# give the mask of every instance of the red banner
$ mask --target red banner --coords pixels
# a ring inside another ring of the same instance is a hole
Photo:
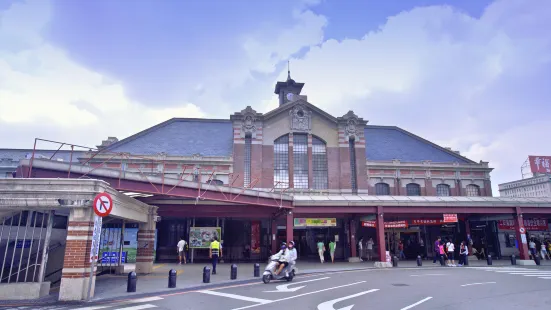
[[[400,221],[384,222],[384,228],[406,228],[409,226],[408,225],[407,221],[403,220],[405,221]],[[374,221],[361,221],[361,225],[364,227],[369,227],[373,228],[376,227],[376,222]]]
[[[251,253],[254,253],[259,254],[260,252],[260,221],[252,221],[251,226]]]
[[[524,226],[526,230],[533,231],[547,231],[548,229],[548,223],[547,219],[524,219]],[[498,228],[502,230],[515,230],[515,220],[511,219],[509,220],[499,220],[498,223]]]
[[[446,223],[454,223],[458,222],[457,214],[443,214],[443,222]]]
[[[532,173],[551,173],[551,156],[529,156],[530,167]]]

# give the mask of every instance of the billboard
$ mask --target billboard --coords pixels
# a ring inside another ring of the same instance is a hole
[[[541,174],[551,173],[551,156],[529,156],[528,158],[530,165],[531,172],[534,174],[538,173]]]
[[[336,218],[295,218],[294,221],[294,227],[336,227],[337,223]]]
[[[189,248],[210,248],[210,244],[214,237],[217,237],[220,242],[221,231],[221,227],[190,227],[190,233]]]

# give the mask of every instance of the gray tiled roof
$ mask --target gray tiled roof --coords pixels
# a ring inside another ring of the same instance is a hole
[[[233,148],[233,130],[231,120],[195,119],[174,118],[145,130],[112,145],[107,149],[112,152],[125,152],[133,154],[148,155],[158,154],[162,152],[170,155],[181,156],[187,156],[195,154],[200,154],[204,156],[231,156]]]
[[[368,160],[391,160],[396,159],[408,162],[420,162],[426,160],[430,160],[434,162],[447,162],[474,163],[466,158],[421,138],[400,128],[392,126],[375,126],[367,125],[364,131],[366,143],[366,156]]]
[[[18,161],[26,158],[28,153],[29,158],[32,154],[33,150],[31,149],[0,149],[0,159],[9,159],[13,161]],[[55,150],[36,150],[35,155],[36,158],[44,157],[48,159],[55,153],[57,154],[51,159],[56,160],[60,159],[65,162],[69,162],[71,158],[71,152],[66,150],[61,150],[56,152]],[[72,162],[78,162],[78,158],[82,156],[86,152],[78,151],[73,151]]]

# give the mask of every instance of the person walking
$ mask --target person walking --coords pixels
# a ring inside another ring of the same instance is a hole
[[[460,245],[460,256],[458,264],[458,266],[463,266],[466,262],[468,254],[468,247],[463,240]]]
[[[532,254],[532,259],[535,259],[536,253],[536,242],[535,244],[534,239],[530,239],[529,245],[529,249],[531,256]]]
[[[371,261],[373,257],[373,248],[374,242],[372,238],[368,238],[370,239],[367,242],[367,257],[368,261]]]
[[[455,249],[454,243],[450,240],[449,240],[446,247],[447,251],[448,262],[448,266],[455,267],[454,253]]]
[[[209,252],[209,257],[212,261],[212,275],[216,274],[216,268],[218,261],[219,257],[222,257],[222,250],[220,246],[220,242],[218,242],[218,238],[215,236],[212,241],[210,245]]]
[[[404,245],[402,241],[403,240],[400,240],[398,245],[399,253],[399,259],[404,259],[405,261],[406,257],[404,253]]]
[[[361,262],[362,261],[364,260],[362,258],[363,254],[363,237],[361,238],[360,239],[358,243],[358,256]]]
[[[441,238],[438,236],[434,243],[433,253],[434,252],[433,264],[437,262],[436,261],[440,259],[440,244]]]
[[[334,263],[334,261],[336,245],[335,241],[331,241],[329,244],[329,247],[330,255],[332,263]]]
[[[186,254],[185,253],[185,249],[187,244],[184,237],[182,236],[177,244],[177,250],[179,258],[179,264],[182,264],[182,259],[184,260],[184,264],[187,264]]]
[[[318,252],[321,264],[322,263],[324,263],[324,253],[326,249],[324,244],[320,239],[317,244]]]

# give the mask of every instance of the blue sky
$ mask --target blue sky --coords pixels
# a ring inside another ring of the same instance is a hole
[[[286,75],[286,62],[290,59],[293,79],[306,83],[304,91],[310,102],[338,117],[352,109],[372,124],[397,125],[442,145],[454,148],[473,159],[489,161],[496,170],[493,175],[494,184],[518,178],[520,166],[528,154],[551,155],[548,130],[551,124],[551,7],[550,0],[465,0],[461,1],[417,0],[286,0],[186,1],[40,0],[0,0],[0,147],[31,147],[35,136],[93,146],[108,136],[125,137],[171,117],[210,117],[223,118],[250,105],[262,113],[276,107],[273,84]]]

